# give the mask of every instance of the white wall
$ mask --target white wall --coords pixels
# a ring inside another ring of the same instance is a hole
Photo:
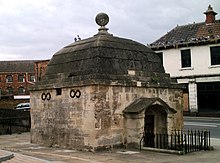
[[[214,45],[195,46],[191,47],[187,47],[176,49],[171,49],[160,51],[155,51],[158,52],[163,52],[163,64],[166,72],[169,73],[170,73],[171,77],[190,76],[199,75],[203,75],[220,74],[220,65],[212,66],[211,67],[210,51],[210,47],[213,46],[220,46],[220,44],[212,44]],[[180,50],[184,50],[185,49],[191,49],[191,68],[187,68],[183,69],[181,67],[181,55]]]

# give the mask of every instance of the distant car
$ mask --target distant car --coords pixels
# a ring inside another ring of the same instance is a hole
[[[19,103],[15,108],[16,110],[20,110],[29,111],[30,109],[30,103]]]

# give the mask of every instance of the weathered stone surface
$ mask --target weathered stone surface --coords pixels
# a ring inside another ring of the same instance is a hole
[[[123,111],[134,101],[140,98],[144,97],[148,98],[155,97],[162,99],[166,104],[175,109],[176,113],[174,117],[172,114],[168,116],[169,120],[167,128],[176,129],[181,129],[183,124],[181,113],[182,115],[182,99],[181,95],[177,97],[173,96],[179,91],[176,89],[160,88],[156,89],[139,87],[130,87],[130,88],[119,86],[88,86],[84,87],[66,88],[62,90],[62,95],[56,95],[56,89],[48,90],[44,90],[44,92],[51,92],[51,99],[45,101],[40,98],[43,91],[37,91],[31,94],[32,114],[32,127],[31,132],[32,138],[32,142],[52,146],[57,145],[61,147],[73,148],[77,148],[81,149],[91,147],[95,149],[104,146],[112,146],[116,144],[139,143],[140,137],[144,129],[144,111],[137,115],[124,115]],[[81,96],[78,98],[70,98],[69,93],[72,89],[81,91]],[[158,126],[161,126],[161,122],[158,120]]]
[[[48,65],[44,80],[36,84],[35,89],[42,89],[63,86],[67,86],[71,85],[76,86],[94,84],[129,85],[127,86],[136,85],[138,81],[143,85],[163,85],[165,86],[170,85],[170,79],[169,74],[165,74],[164,69],[159,58],[152,50],[141,44],[131,40],[120,38],[107,34],[98,34],[93,37],[73,43],[65,47],[56,53],[50,61]]]

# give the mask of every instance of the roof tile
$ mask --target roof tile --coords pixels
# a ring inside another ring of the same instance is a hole
[[[34,60],[23,60],[21,61],[0,61],[0,72],[34,72],[34,62],[37,62]]]
[[[220,20],[216,20],[215,23],[207,24],[205,22],[201,23],[195,23],[187,25],[179,26],[178,26],[174,28],[169,32],[154,42],[149,45],[153,49],[158,49],[173,48],[181,46],[185,46],[203,44],[209,44],[213,42],[220,42]]]

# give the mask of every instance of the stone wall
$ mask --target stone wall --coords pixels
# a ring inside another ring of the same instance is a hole
[[[42,144],[48,146],[56,146],[68,148],[83,149],[91,149],[108,148],[117,145],[126,145],[132,143],[138,144],[141,137],[140,133],[143,131],[144,125],[143,114],[138,116],[139,121],[133,126],[135,133],[132,137],[128,138],[128,128],[133,128],[130,126],[126,126],[126,124],[132,124],[132,122],[126,122],[126,118],[123,113],[124,109],[135,100],[142,97],[146,97],[150,98],[154,97],[158,97],[167,103],[170,107],[174,108],[177,112],[174,116],[168,116],[167,120],[169,132],[173,129],[181,129],[183,125],[182,106],[182,93],[179,89],[157,88],[131,87],[113,86],[87,86],[81,87],[63,88],[39,91],[31,91],[31,106],[32,110],[31,115],[32,119],[31,140],[34,143]]]

